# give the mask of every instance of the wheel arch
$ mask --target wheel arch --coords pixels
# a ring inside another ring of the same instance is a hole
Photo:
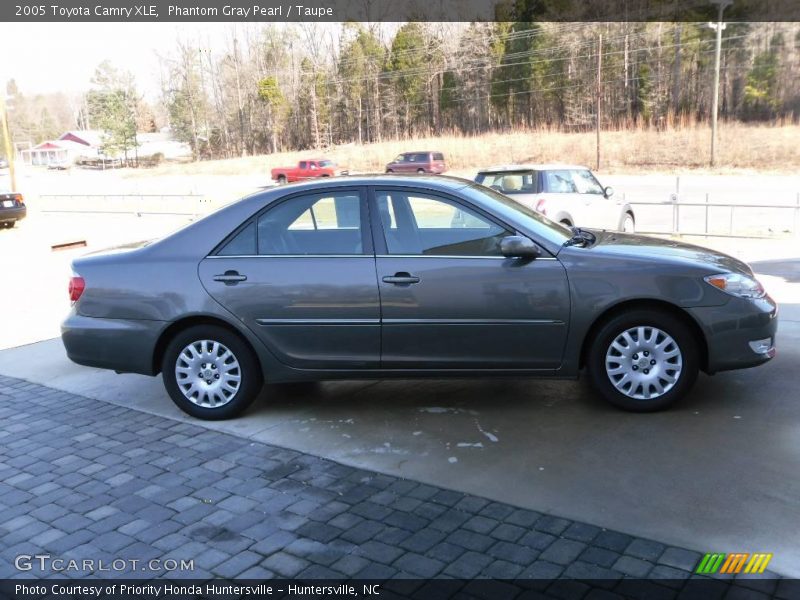
[[[636,216],[632,208],[629,204],[625,204],[622,208],[620,212],[619,222],[618,225],[618,229],[622,230],[623,225],[624,223],[625,217],[629,215],[633,220],[635,225],[636,221]]]
[[[602,326],[609,320],[625,312],[635,309],[648,309],[667,313],[681,320],[691,331],[695,339],[699,351],[700,367],[704,372],[708,371],[709,354],[707,341],[701,327],[689,313],[680,307],[667,301],[656,299],[632,299],[620,302],[608,308],[596,318],[588,329],[583,339],[579,359],[579,369],[585,366],[592,341]]]
[[[561,224],[563,221],[567,221],[571,226],[575,226],[575,221],[572,216],[572,215],[567,212],[562,210],[557,213],[552,219],[553,220]]]
[[[250,339],[240,329],[224,319],[214,316],[202,314],[187,316],[173,322],[161,332],[154,348],[152,363],[153,374],[158,375],[161,371],[161,366],[166,349],[172,339],[181,332],[191,327],[201,325],[212,325],[222,327],[235,335],[249,347],[255,357],[260,371],[259,375],[264,381],[264,366],[259,353]]]

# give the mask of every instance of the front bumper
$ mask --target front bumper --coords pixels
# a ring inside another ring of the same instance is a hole
[[[61,325],[62,339],[69,359],[78,364],[124,372],[154,375],[157,370],[154,360],[155,349],[160,336],[168,324],[162,321],[112,319],[81,316],[73,311]]]
[[[768,295],[763,298],[755,300],[751,299],[733,298],[723,306],[693,308],[688,309],[704,330],[708,348],[708,359],[707,372],[711,374],[716,372],[757,366],[769,361],[775,356],[775,343],[778,321],[778,306]],[[765,340],[771,340],[767,345],[750,343]]]

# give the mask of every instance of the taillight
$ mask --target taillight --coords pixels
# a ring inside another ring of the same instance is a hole
[[[540,213],[546,216],[545,199],[539,199],[536,205],[536,206],[535,210]]]
[[[68,289],[70,300],[73,303],[78,301],[85,289],[85,280],[80,276],[72,276],[70,279]]]
[[[19,206],[23,204],[24,200],[23,196],[20,194],[14,194],[14,198],[16,206]]]

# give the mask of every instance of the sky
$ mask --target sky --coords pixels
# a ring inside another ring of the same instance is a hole
[[[107,58],[115,67],[134,73],[140,91],[151,99],[159,93],[159,74],[157,54],[168,56],[173,53],[179,38],[208,40],[209,45],[220,47],[235,25],[219,23],[194,23],[186,24],[164,23],[26,23],[13,26],[5,25],[3,35],[6,46],[14,49],[0,65],[0,80],[15,79],[20,90],[25,95],[50,92],[81,93],[89,87],[91,78],[97,65]],[[253,25],[235,24],[240,29]]]

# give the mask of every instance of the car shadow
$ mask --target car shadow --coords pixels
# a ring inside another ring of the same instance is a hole
[[[788,259],[782,259],[758,261],[749,263],[755,273],[766,275],[780,277],[790,283],[800,283],[800,258],[792,258]]]

